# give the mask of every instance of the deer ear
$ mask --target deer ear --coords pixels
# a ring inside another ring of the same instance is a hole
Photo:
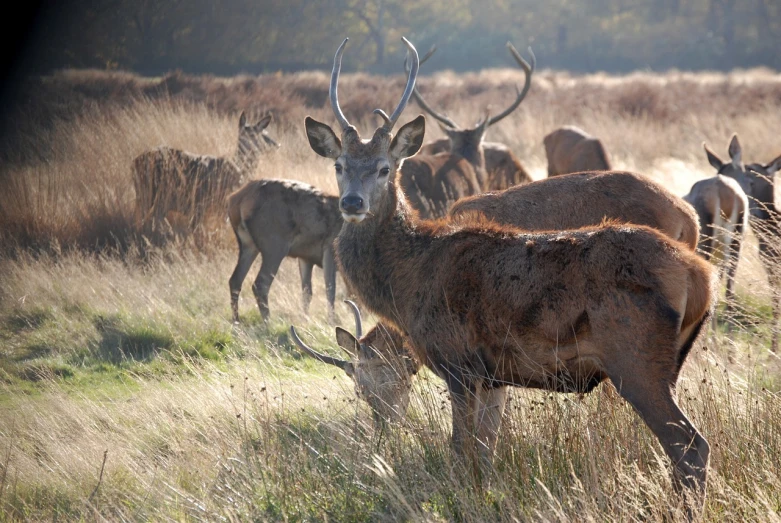
[[[269,114],[265,116],[254,126],[258,130],[262,130],[266,128],[272,122],[273,118],[272,114]]]
[[[389,151],[392,157],[398,161],[405,158],[412,156],[419,151],[423,143],[425,131],[425,116],[419,115],[418,117],[401,127],[393,139]]]
[[[742,158],[742,149],[740,144],[738,138],[737,134],[733,134],[729,145],[728,152],[730,156],[732,162],[736,167],[740,167]]]
[[[336,327],[336,337],[338,345],[353,358],[357,358],[358,350],[360,345],[358,340],[351,333],[340,327]]]
[[[242,111],[240,115],[239,124],[239,128],[243,128],[245,126],[246,122],[246,115],[244,111]]]
[[[769,176],[772,176],[780,170],[781,170],[781,155],[767,164],[764,168],[767,172]]]
[[[708,161],[719,172],[725,164],[709,149],[707,145],[703,141],[703,147],[706,153]]]
[[[315,120],[308,116],[305,121],[305,125],[308,139],[311,147],[318,155],[328,158],[337,159],[341,154],[341,142],[329,126]]]

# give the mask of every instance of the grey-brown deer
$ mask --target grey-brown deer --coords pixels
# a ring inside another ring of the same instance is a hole
[[[781,291],[781,220],[778,213],[781,202],[776,192],[781,185],[776,183],[776,176],[781,167],[781,155],[766,164],[755,163],[744,166],[742,155],[742,149],[737,134],[733,134],[728,146],[729,162],[724,162],[705,145],[705,149],[710,164],[716,169],[718,174],[735,179],[748,197],[751,228],[757,236],[761,260],[766,271],[772,294],[772,325],[771,352],[778,352],[778,322],[781,312],[779,305],[779,295]]]
[[[714,262],[719,269],[719,280],[726,271],[727,278],[726,289],[726,305],[725,314],[728,319],[733,317],[735,301],[734,284],[745,234],[748,226],[749,206],[747,197],[737,181],[718,173],[716,176],[696,182],[683,198],[693,206],[699,218],[700,236],[698,247],[701,255],[707,260]],[[713,319],[715,329],[716,315]],[[728,323],[728,329],[733,324]]]
[[[242,112],[239,119],[237,148],[233,158],[198,155],[166,146],[162,146],[138,155],[133,161],[134,181],[136,196],[136,215],[142,230],[148,233],[161,230],[167,224],[179,232],[193,231],[200,225],[208,212],[218,210],[222,213],[225,196],[239,185],[242,179],[248,178],[256,171],[262,151],[279,146],[267,133],[266,129],[272,120],[271,114],[263,117],[254,125],[247,125],[245,113]]]
[[[511,114],[521,103],[530,89],[535,63],[535,56],[531,52],[531,63],[526,62],[509,42],[508,48],[515,59],[525,72],[525,83],[523,89],[519,89],[515,101],[505,110],[492,118],[487,111],[484,118],[473,128],[462,129],[452,119],[435,111],[415,89],[414,96],[422,108],[442,124],[441,128],[446,135],[447,149],[440,151],[441,143],[433,143],[425,150],[402,164],[400,183],[412,206],[423,217],[443,217],[451,204],[461,198],[473,195],[489,189],[499,189],[529,181],[529,177],[514,154],[506,146],[491,148],[492,170],[488,169],[483,141],[488,128]],[[431,57],[433,50],[425,57]]]
[[[456,224],[418,220],[394,177],[400,163],[420,150],[426,122],[422,115],[402,126],[394,136],[392,130],[411,96],[419,67],[416,49],[405,39],[413,60],[406,88],[396,109],[367,141],[362,139],[340,110],[336,89],[346,39],[336,52],[331,82],[331,103],[342,134],[339,138],[328,125],[306,118],[307,135],[314,152],[334,161],[344,224],[335,244],[340,271],[348,285],[368,309],[404,334],[418,357],[448,384],[453,415],[453,444],[458,456],[491,461],[509,385],[565,392],[587,392],[609,378],[655,434],[675,466],[675,485],[687,487],[701,499],[705,492],[709,445],[676,404],[674,392],[679,372],[710,311],[714,268],[687,248],[646,226],[614,225],[535,234],[477,219]]]
[[[239,322],[238,300],[242,284],[252,264],[260,253],[262,260],[261,266],[252,288],[262,317],[265,321],[269,316],[268,296],[270,288],[280,265],[285,257],[293,257],[298,259],[302,288],[302,306],[306,314],[312,297],[312,270],[315,265],[322,267],[328,304],[329,321],[333,321],[336,271],[334,257],[333,242],[342,225],[337,197],[325,194],[311,185],[291,180],[264,179],[249,182],[228,197],[228,215],[238,243],[239,251],[238,261],[229,282],[233,322]]]
[[[478,215],[504,225],[515,226],[530,232],[572,229],[600,225],[605,220],[653,227],[694,251],[698,244],[698,217],[693,208],[659,183],[643,175],[626,172],[593,172],[571,174],[541,180],[499,192],[489,192],[459,200],[450,208],[449,217],[456,220]],[[402,336],[379,336],[373,331],[395,332],[392,327],[380,322],[362,339],[349,342],[367,348],[359,352],[349,365],[362,369],[360,396],[369,402],[375,418],[390,421],[397,419],[399,412],[387,409],[387,405],[402,405],[397,398],[408,396],[412,383],[409,377],[418,371],[408,363],[416,362]],[[346,362],[337,359],[325,360],[320,361],[344,368]],[[399,382],[391,387],[389,378],[396,376]],[[356,374],[347,373],[356,381],[356,391],[358,387]],[[385,406],[381,413],[374,407],[378,405]],[[394,414],[392,419],[385,419],[385,414]],[[369,373],[376,373],[376,378],[368,377]],[[406,359],[400,361],[400,355],[407,355]]]
[[[575,126],[564,126],[553,131],[544,137],[543,142],[548,164],[548,177],[577,172],[603,170],[611,170],[611,165],[604,147],[601,141]]]

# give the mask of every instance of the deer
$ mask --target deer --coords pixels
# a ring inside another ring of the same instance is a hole
[[[521,103],[529,91],[536,60],[530,48],[531,63],[527,62],[509,41],[508,49],[525,73],[525,83],[523,89],[518,89],[515,101],[506,109],[492,118],[487,110],[483,119],[472,128],[462,129],[452,119],[435,111],[415,88],[413,95],[421,108],[442,124],[441,128],[447,137],[447,150],[440,150],[436,144],[429,145],[428,149],[403,163],[401,170],[401,184],[414,208],[425,218],[443,216],[452,202],[464,197],[480,193],[491,188],[499,189],[527,182],[530,178],[510,149],[502,145],[491,149],[492,171],[487,169],[486,154],[482,142],[488,128],[511,114]],[[423,60],[427,60],[436,49],[432,48]]]
[[[420,62],[414,46],[406,38],[402,39],[413,61],[403,95],[392,115],[376,109],[385,122],[364,140],[339,107],[337,88],[346,38],[336,51],[329,92],[332,108],[341,132],[339,137],[328,125],[307,117],[304,126],[313,152],[333,161],[339,192],[339,207],[345,222],[335,242],[337,264],[347,285],[367,309],[405,335],[415,356],[446,382],[451,401],[452,419],[451,444],[458,459],[478,471],[476,459],[490,467],[509,385],[561,392],[588,393],[604,380],[611,380],[622,397],[631,404],[657,438],[675,467],[674,483],[680,491],[694,494],[700,509],[706,491],[709,444],[676,404],[675,387],[679,373],[711,310],[715,268],[690,250],[651,227],[610,223],[573,230],[532,233],[479,218],[457,222],[421,220],[411,208],[396,176],[400,164],[421,149],[425,131],[425,117],[421,115],[401,126],[394,136],[393,129],[412,96]]]
[[[408,407],[413,378],[422,367],[406,346],[402,335],[394,327],[378,324],[362,337],[362,321],[360,312],[356,304],[350,300],[345,300],[352,310],[355,320],[355,335],[340,327],[336,327],[336,339],[339,346],[348,356],[350,360],[344,360],[326,355],[311,348],[302,341],[293,325],[290,329],[291,337],[300,350],[319,361],[342,369],[354,382],[356,395],[368,403],[371,410],[374,424],[378,430],[398,422],[403,418]]]
[[[698,247],[698,217],[692,207],[655,180],[637,173],[615,171],[571,174],[537,181],[500,192],[489,192],[459,200],[451,207],[448,217],[452,220],[468,218],[476,214],[502,225],[515,226],[530,232],[570,229],[599,225],[606,220],[651,226],[693,251]],[[367,333],[365,341],[359,334],[351,341],[345,341],[346,333],[337,332],[337,341],[341,348],[356,346],[365,347],[351,361],[354,368],[363,367],[365,373],[375,373],[377,378],[363,376],[360,396],[370,404],[374,418],[389,423],[399,420],[396,410],[388,411],[387,405],[407,405],[398,400],[398,396],[407,397],[414,376],[420,368],[412,367],[411,362],[419,364],[401,335],[380,337],[374,330],[379,328],[382,333],[395,332],[392,326],[380,322]],[[344,368],[343,360],[317,358],[322,362]],[[398,383],[391,387],[388,378],[396,376]],[[399,364],[400,355],[404,355],[404,365]],[[312,348],[302,349],[312,356]],[[354,374],[347,375],[357,381]]]
[[[729,161],[723,162],[705,143],[703,144],[709,163],[716,169],[718,174],[736,180],[748,197],[751,228],[757,237],[760,255],[772,293],[771,303],[772,307],[772,333],[770,350],[775,354],[778,350],[778,323],[781,312],[778,301],[781,290],[781,272],[778,265],[781,258],[781,248],[778,241],[781,236],[781,219],[778,214],[776,192],[775,175],[781,168],[781,155],[766,164],[756,163],[744,165],[742,158],[742,149],[737,134],[733,134],[728,145]]]
[[[142,229],[148,232],[160,230],[166,222],[175,229],[193,231],[198,227],[211,209],[222,205],[227,194],[238,186],[242,180],[251,176],[258,166],[262,151],[280,146],[268,134],[266,129],[273,119],[270,113],[253,125],[248,125],[246,116],[243,111],[239,117],[237,150],[232,158],[193,154],[179,149],[163,146],[141,153],[133,161],[134,182],[136,197],[136,217]]]
[[[242,284],[252,264],[259,254],[263,257],[261,267],[252,287],[262,318],[267,321],[269,317],[268,297],[270,288],[280,265],[285,257],[297,257],[302,288],[302,309],[307,314],[312,297],[312,270],[315,265],[322,267],[328,304],[328,319],[333,323],[336,282],[336,266],[334,258],[333,242],[342,226],[342,218],[338,206],[338,197],[325,194],[315,187],[298,181],[277,179],[262,179],[249,182],[227,197],[228,216],[239,247],[238,261],[229,281],[233,323],[239,323],[238,302]]]
[[[719,269],[719,281],[725,271],[727,276],[726,291],[726,317],[731,318],[735,302],[734,283],[740,257],[742,245],[748,227],[749,205],[747,196],[736,180],[717,173],[716,176],[696,182],[687,194],[683,197],[697,212],[701,234],[698,244],[698,250],[705,259],[714,261]],[[714,332],[716,327],[716,314],[712,318]]]
[[[611,170],[611,165],[604,147],[601,141],[575,126],[564,126],[553,131],[544,137],[543,142],[548,164],[548,177],[571,173],[586,171]]]

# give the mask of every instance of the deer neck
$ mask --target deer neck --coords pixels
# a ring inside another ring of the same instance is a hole
[[[485,158],[482,143],[476,147],[472,146],[462,147],[458,150],[452,151],[454,152],[462,157],[471,165],[474,170],[481,189],[485,191],[487,180],[487,173],[485,167]]]
[[[232,160],[244,178],[251,178],[258,166],[260,157],[259,151],[255,148],[239,141],[237,149]]]
[[[404,320],[399,314],[400,308],[399,304],[408,301],[403,295],[404,290],[415,286],[409,280],[410,272],[403,267],[419,267],[416,259],[422,252],[419,244],[427,239],[416,230],[416,218],[397,183],[391,183],[387,196],[379,205],[374,215],[358,224],[345,222],[337,239],[336,247],[340,271],[351,289],[358,294],[362,302],[371,310],[403,331]]]

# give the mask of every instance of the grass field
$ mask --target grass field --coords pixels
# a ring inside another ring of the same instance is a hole
[[[337,354],[332,327],[327,324],[322,272],[314,271],[315,293],[309,318],[302,314],[296,261],[286,259],[271,290],[272,322],[262,324],[247,282],[241,300],[242,325],[231,325],[228,284],[237,251],[229,225],[219,216],[197,241],[146,244],[135,227],[130,163],[136,154],[162,143],[204,154],[232,154],[237,116],[205,99],[149,98],[106,100],[57,118],[22,141],[45,158],[23,154],[0,170],[0,520],[75,520],[584,521],[676,521],[685,517],[670,483],[668,462],[654,437],[628,405],[602,387],[584,397],[515,389],[505,417],[494,470],[485,489],[476,489],[452,458],[449,447],[450,413],[443,383],[427,371],[417,378],[410,413],[401,425],[375,434],[367,407],[356,399],[350,379],[299,355],[286,335],[290,323],[300,326],[312,344]],[[521,108],[490,131],[488,139],[509,144],[536,179],[545,176],[542,137],[558,125],[574,123],[603,139],[616,167],[650,174],[682,196],[696,180],[713,175],[700,145],[705,141],[724,158],[731,133],[738,132],[747,162],[767,162],[781,151],[773,128],[781,107],[781,76],[765,72],[573,77],[543,70]],[[770,290],[751,234],[738,271],[738,327],[728,336],[724,325],[689,357],[678,386],[679,402],[713,448],[704,521],[781,521],[781,361],[769,351]],[[313,105],[314,96],[280,108],[269,131],[283,146],[267,156],[255,176],[294,178],[334,192],[335,182],[329,163],[310,151],[302,128],[305,113],[331,123],[330,109]],[[422,79],[421,89],[465,126],[481,116],[484,104],[508,105],[523,73],[501,70],[461,76],[444,73]],[[380,106],[388,110],[401,90],[401,80],[347,74],[340,92],[351,118]],[[225,81],[226,88],[254,93],[250,109],[265,110],[286,86],[321,88],[323,77],[310,73],[260,79],[253,90]],[[340,324],[352,325],[348,310],[337,304]],[[411,104],[403,120],[419,113]],[[336,300],[346,296],[340,280]],[[262,98],[269,84],[277,91]],[[429,138],[441,136],[433,124]],[[361,120],[364,131],[376,122]],[[469,103],[453,110],[458,99]]]

